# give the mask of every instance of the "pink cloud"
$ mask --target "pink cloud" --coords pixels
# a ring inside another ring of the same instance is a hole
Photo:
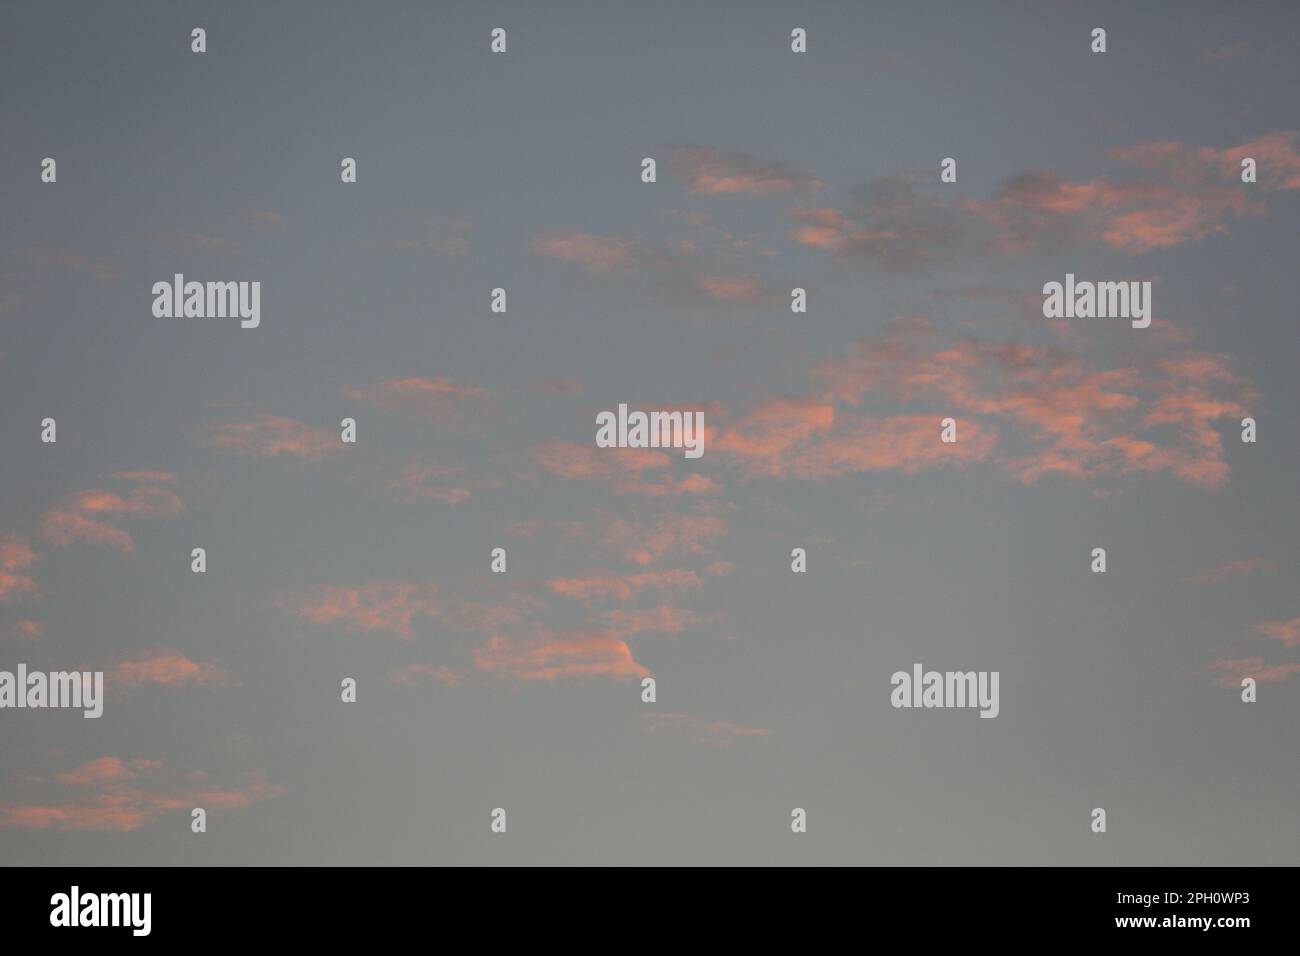
[[[389,671],[388,678],[390,682],[405,686],[417,686],[422,683],[433,682],[451,687],[458,686],[466,681],[465,674],[461,671],[441,665],[432,665],[416,662]]]
[[[95,489],[74,493],[46,512],[42,520],[42,537],[55,546],[67,546],[79,541],[106,546],[127,553],[135,551],[134,541],[128,532],[106,520],[117,516],[150,518],[174,516],[184,511],[181,499],[172,489],[146,484],[133,488],[125,494]]]
[[[30,575],[24,572],[39,560],[37,553],[27,544],[26,540],[12,533],[0,533],[0,603],[10,603],[25,595],[36,591],[36,582]]]
[[[1259,557],[1233,560],[1216,565],[1194,576],[1191,580],[1196,583],[1211,583],[1245,575],[1257,571],[1270,572],[1274,570],[1274,565],[1266,559]]]
[[[724,720],[711,720],[680,713],[651,713],[645,715],[648,731],[669,730],[682,733],[704,746],[715,747],[731,747],[740,739],[748,737],[767,737],[771,733],[767,729]]]
[[[169,787],[161,779],[164,770],[162,761],[133,758],[105,757],[85,762],[72,771],[56,775],[55,780],[60,784],[77,788],[81,795],[70,801],[28,804],[9,802],[0,803],[0,828],[71,831],[103,831],[128,832],[138,829],[161,814],[200,807],[210,811],[231,811],[283,795],[285,789],[272,783],[260,772],[244,773],[233,787],[206,786]],[[186,779],[191,783],[206,781],[208,775],[189,774]]]
[[[440,424],[448,424],[466,421],[468,417],[489,411],[493,407],[487,390],[473,386],[459,384],[440,376],[435,378],[407,377],[384,380],[366,389],[345,388],[343,393],[346,397],[387,409],[416,415]]]
[[[261,415],[250,421],[218,423],[209,427],[200,439],[200,443],[208,446],[229,449],[241,454],[263,457],[277,457],[283,455],[315,462],[343,448],[339,433],[314,427],[293,419],[270,415]]]
[[[500,677],[520,681],[552,681],[568,678],[587,678],[604,677],[619,681],[625,681],[650,676],[651,672],[637,662],[625,641],[605,634],[576,631],[548,631],[541,636],[523,639],[512,639],[494,635],[475,653],[474,662],[480,669]]]
[[[123,661],[109,670],[105,676],[110,686],[132,689],[148,684],[174,688],[189,686],[219,685],[238,683],[238,676],[214,661],[196,662],[173,650],[162,649],[136,660]]]
[[[609,599],[623,601],[632,600],[644,590],[682,591],[699,588],[703,583],[698,574],[689,570],[677,568],[641,572],[625,575],[610,573],[598,573],[568,578],[553,578],[547,581],[547,585],[554,593],[587,603]]]
[[[1300,617],[1287,621],[1270,621],[1257,623],[1254,628],[1261,634],[1276,640],[1289,647],[1300,647]]]
[[[564,523],[559,528],[565,539],[581,541],[584,547],[592,549],[601,554],[612,555],[633,564],[645,567],[655,564],[666,557],[679,554],[710,555],[709,542],[726,535],[728,528],[722,518],[707,511],[659,513],[648,523],[598,510],[592,521]]]
[[[542,256],[575,265],[595,274],[603,274],[632,269],[642,264],[649,254],[637,240],[579,232],[554,232],[537,237],[532,244],[533,251]]]
[[[923,317],[892,322],[883,334],[854,342],[847,356],[822,363],[815,372],[834,398],[856,405],[871,395],[931,406],[936,413],[959,418],[958,446],[965,440],[961,426],[975,424],[978,435],[988,423],[999,423],[1021,439],[1022,452],[1005,452],[998,462],[1027,484],[1051,474],[1083,479],[1100,475],[1168,472],[1190,485],[1216,489],[1228,481],[1228,467],[1217,428],[1222,421],[1237,421],[1257,395],[1247,382],[1232,372],[1227,356],[1185,351],[1155,360],[1139,356],[1134,364],[1111,368],[1097,367],[1077,352],[1028,344],[946,336],[931,328]],[[992,446],[972,448],[966,457],[981,458]],[[924,432],[916,432],[916,451],[925,454]],[[894,447],[907,454],[905,439]]]
[[[414,639],[413,621],[419,614],[435,618],[439,612],[432,588],[402,581],[378,581],[355,587],[324,587],[313,597],[302,600],[282,600],[278,602],[280,607],[313,624],[338,626],[353,633],[388,633],[408,641]]]
[[[681,608],[665,605],[644,609],[619,609],[602,612],[595,619],[610,635],[621,639],[643,633],[655,633],[678,634],[699,620],[694,612]]]
[[[810,174],[792,169],[779,163],[762,161],[744,153],[727,153],[705,147],[683,146],[669,150],[669,165],[675,174],[686,180],[688,190],[693,194],[705,196],[733,195],[766,196],[784,193],[816,190],[822,186],[821,182]]]
[[[0,628],[0,636],[26,641],[39,639],[45,636],[49,630],[46,622],[34,620],[18,620]]]
[[[654,497],[716,494],[723,489],[714,479],[697,473],[678,480],[665,473],[656,480],[647,480],[641,477],[645,472],[660,472],[672,468],[673,458],[666,450],[631,448],[613,448],[603,449],[561,441],[546,441],[531,449],[532,460],[546,472],[565,479],[608,482],[616,494],[630,494]]]
[[[455,506],[469,500],[472,494],[469,488],[465,487],[466,477],[462,469],[439,465],[430,460],[415,460],[402,463],[393,475],[383,482],[384,490],[397,500],[405,502],[436,501]],[[487,482],[475,482],[481,489]]]
[[[1242,678],[1252,678],[1261,683],[1273,683],[1285,681],[1293,675],[1300,673],[1300,663],[1269,664],[1259,657],[1216,660],[1208,665],[1211,670],[1224,671],[1224,675],[1215,680],[1219,685],[1227,687],[1240,687]]]
[[[60,782],[79,786],[98,785],[125,780],[135,779],[142,774],[148,774],[158,769],[162,762],[157,760],[133,759],[125,760],[119,757],[109,756],[88,761],[69,772],[58,774],[55,779]]]

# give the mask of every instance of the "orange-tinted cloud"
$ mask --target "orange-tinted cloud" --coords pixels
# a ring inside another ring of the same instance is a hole
[[[661,472],[671,468],[674,458],[666,450],[635,448],[600,448],[563,441],[546,441],[531,449],[531,459],[547,473],[566,479],[608,482],[616,494],[632,494],[655,497],[716,494],[723,489],[713,478],[696,473],[678,480],[665,473],[656,480],[647,480],[641,476],[646,472]]]
[[[134,759],[125,760],[115,756],[108,756],[87,761],[71,771],[58,774],[55,779],[60,782],[79,786],[96,785],[134,779],[141,775],[153,772],[161,766],[161,761],[156,760]]]
[[[278,602],[280,607],[313,624],[337,626],[354,633],[390,633],[404,640],[414,640],[412,622],[419,615],[434,617],[440,612],[432,588],[402,581],[378,581],[359,586],[331,586],[323,588],[313,597],[302,600],[282,600]]]
[[[1223,422],[1238,421],[1258,396],[1248,382],[1233,372],[1227,356],[1193,352],[1174,353],[1158,359],[1135,355],[1133,363],[1105,369],[1073,351],[1054,347],[947,336],[932,328],[923,317],[892,322],[883,334],[854,342],[847,356],[822,363],[815,372],[834,398],[854,405],[877,396],[932,407],[935,414],[958,418],[958,445],[965,441],[962,426],[998,423],[1020,439],[1021,449],[1008,448],[998,462],[1027,484],[1049,475],[1088,478],[1106,474],[1169,473],[1191,485],[1215,489],[1228,481],[1228,467],[1218,429]],[[924,433],[918,433],[916,451],[925,454]],[[980,458],[987,449],[973,449],[968,457]],[[896,449],[910,454],[904,441]]]
[[[383,480],[383,488],[392,497],[402,502],[436,501],[455,506],[469,500],[472,493],[465,485],[469,483],[462,469],[440,465],[430,460],[413,460],[402,463],[393,474]],[[487,482],[477,481],[476,486],[482,488]]]
[[[466,678],[463,672],[449,667],[416,662],[389,671],[388,680],[393,683],[405,686],[417,686],[422,683],[433,682],[451,687],[458,686],[464,682]]]
[[[582,542],[583,546],[600,554],[614,556],[630,563],[645,567],[655,564],[667,556],[682,554],[702,556],[711,554],[709,542],[727,535],[727,525],[721,517],[706,510],[686,512],[666,512],[657,514],[649,523],[598,510],[591,521],[562,523],[559,527],[563,538]]]
[[[107,520],[114,517],[163,517],[179,515],[183,510],[182,500],[172,489],[156,484],[140,484],[124,494],[96,489],[74,493],[46,512],[42,520],[42,537],[55,546],[65,546],[81,541],[102,545],[127,553],[136,550],[130,533]],[[139,475],[151,476],[155,473],[118,473],[134,481],[142,480]]]
[[[475,666],[499,677],[522,681],[553,681],[566,678],[590,678],[601,677],[624,681],[650,676],[651,672],[635,660],[629,646],[622,640],[601,632],[562,631],[544,631],[538,636],[516,639],[493,635],[474,655]]]
[[[338,433],[314,427],[293,419],[271,415],[261,415],[250,421],[218,423],[209,427],[199,439],[200,443],[208,446],[229,449],[241,454],[263,457],[275,457],[286,455],[308,461],[318,461],[344,447]]]
[[[12,533],[0,533],[0,603],[9,603],[18,599],[24,595],[34,593],[37,587],[36,582],[26,571],[40,559],[37,553],[28,545],[26,540]]]
[[[1300,663],[1269,664],[1259,657],[1242,658],[1215,660],[1208,665],[1211,670],[1226,672],[1215,681],[1222,686],[1240,688],[1242,678],[1252,678],[1261,683],[1272,683],[1281,682],[1296,674],[1300,674]]]
[[[703,745],[713,747],[731,747],[737,740],[748,737],[765,737],[771,735],[768,729],[722,720],[711,720],[680,713],[650,713],[644,715],[648,723],[647,730],[652,733],[661,730],[669,730],[682,733]]]
[[[1211,583],[1245,575],[1257,571],[1270,572],[1274,570],[1274,564],[1261,557],[1233,560],[1216,565],[1194,576],[1191,580],[1196,583]]]
[[[685,569],[671,569],[647,571],[624,575],[609,573],[597,573],[567,578],[553,578],[547,581],[547,585],[554,593],[586,603],[603,600],[631,601],[644,590],[682,591],[699,588],[703,582],[696,572]]]
[[[602,612],[596,616],[596,620],[610,635],[621,639],[643,633],[658,633],[677,634],[696,623],[699,617],[692,611],[667,605],[660,605],[651,608],[641,609],[618,609]]]
[[[1279,641],[1287,647],[1300,647],[1300,617],[1287,621],[1271,621],[1256,623],[1255,628],[1260,634]]]
[[[108,686],[129,689],[133,689],[149,684],[173,688],[195,685],[218,685],[238,683],[238,676],[214,661],[193,661],[175,650],[161,649],[139,659],[123,661],[110,669],[105,676]]]
[[[385,380],[365,389],[348,388],[342,391],[346,397],[391,410],[416,415],[439,424],[463,423],[471,416],[491,410],[493,406],[486,389],[456,383],[445,377],[405,377]]]
[[[44,637],[48,631],[48,627],[45,622],[36,620],[18,620],[0,627],[0,637],[12,638],[25,641],[38,639]]]
[[[228,787],[206,785],[208,774],[190,774],[185,777],[190,786],[167,785],[162,761],[132,758],[105,757],[85,762],[73,770],[56,776],[56,782],[79,792],[75,799],[45,803],[0,802],[0,828],[72,831],[86,830],[127,832],[138,829],[161,814],[201,807],[209,812],[234,810],[283,795],[285,789],[272,783],[260,772],[243,773],[235,785]]]
[[[736,152],[727,153],[705,147],[683,146],[671,149],[668,154],[669,165],[674,174],[686,181],[688,190],[694,195],[709,196],[729,195],[768,196],[784,193],[816,190],[823,184],[811,174],[792,169],[779,163],[762,161],[748,154]]]
[[[783,296],[771,289],[756,275],[729,276],[705,274],[695,280],[695,287],[705,295],[720,302],[744,305],[770,305],[783,300]]]
[[[887,177],[870,182],[860,201],[841,207],[802,207],[793,209],[791,237],[801,245],[829,253],[840,260],[866,260],[892,272],[914,272],[949,262],[961,256],[1000,256],[1059,250],[1073,243],[1090,242],[1135,255],[1195,242],[1226,232],[1235,221],[1268,213],[1263,193],[1300,189],[1300,133],[1281,130],[1223,150],[1168,141],[1136,144],[1107,151],[1110,160],[1157,174],[1156,178],[1123,180],[1102,176],[1076,182],[1044,169],[1021,172],[1006,180],[990,198],[950,197],[937,189],[923,190],[905,177]],[[1240,161],[1249,156],[1258,163],[1258,184],[1242,189]]]
[[[534,252],[545,257],[576,265],[591,273],[602,274],[633,269],[642,265],[649,255],[641,243],[635,240],[577,232],[552,232],[538,237],[531,243]]]

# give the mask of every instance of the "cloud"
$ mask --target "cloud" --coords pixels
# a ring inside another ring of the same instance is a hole
[[[440,465],[430,460],[411,460],[403,463],[397,467],[395,472],[382,480],[382,486],[385,492],[395,499],[402,502],[436,501],[455,506],[467,501],[472,495],[463,469]],[[491,486],[491,482],[484,480],[471,482],[480,489]]]
[[[0,626],[0,637],[11,638],[24,641],[41,639],[48,633],[48,627],[45,622],[36,620],[18,620],[6,625]]]
[[[792,192],[814,191],[823,185],[813,176],[778,163],[762,161],[743,152],[722,152],[711,148],[695,146],[682,146],[669,149],[668,164],[673,173],[686,181],[689,193],[702,196],[739,195],[760,197]]]
[[[997,462],[1027,484],[1052,474],[1081,479],[1099,476],[1167,472],[1190,485],[1213,489],[1225,484],[1230,474],[1217,428],[1220,422],[1238,420],[1258,396],[1249,383],[1234,372],[1226,355],[1183,351],[1156,358],[1135,355],[1131,363],[1107,369],[1068,349],[1015,342],[1000,342],[938,333],[923,316],[892,322],[883,334],[855,341],[846,356],[823,362],[814,373],[828,391],[826,398],[856,405],[871,397],[929,406],[935,415],[959,419],[957,448],[966,440],[962,427],[973,425],[984,444],[968,450],[962,458],[975,459],[990,455],[993,436],[984,427],[995,423],[1019,439],[1019,452],[1009,448],[1000,454]],[[874,424],[854,426],[862,441],[878,446],[880,455],[850,454],[846,461],[888,463],[891,450],[903,455],[920,454],[925,464],[941,463],[920,432],[923,420],[907,416],[873,440]],[[819,460],[814,456],[798,467],[816,472]]]
[[[80,786],[98,785],[136,779],[142,774],[146,774],[156,771],[161,765],[161,761],[156,760],[134,759],[125,760],[115,756],[107,756],[85,762],[73,770],[56,775],[56,780],[62,783]]]
[[[1249,48],[1248,44],[1243,41],[1238,41],[1205,53],[1205,59],[1213,61],[1218,61],[1236,57],[1246,52]]]
[[[539,636],[520,639],[493,636],[474,654],[474,663],[478,668],[499,677],[519,681],[552,681],[570,678],[592,678],[601,677],[622,681],[651,676],[651,672],[635,660],[631,650],[625,641],[602,633],[577,630],[545,631]]]
[[[1300,647],[1300,617],[1287,621],[1271,621],[1256,623],[1255,628],[1260,634],[1279,641],[1284,645],[1290,647]]]
[[[663,474],[656,480],[647,480],[642,476],[647,472],[661,472],[671,468],[674,457],[664,450],[633,448],[615,448],[603,449],[561,441],[548,441],[532,447],[531,454],[532,461],[549,474],[565,479],[595,481],[609,483],[616,494],[631,494],[655,497],[716,494],[723,489],[715,480],[697,473],[675,481],[670,474]]]
[[[711,554],[709,542],[726,535],[728,528],[722,518],[706,511],[668,512],[658,514],[646,524],[632,516],[628,518],[598,510],[590,521],[560,523],[558,527],[563,538],[581,543],[583,547],[599,554],[612,556],[642,567],[648,567],[669,556],[686,554],[700,556]]]
[[[1226,672],[1215,681],[1221,686],[1239,688],[1243,678],[1250,677],[1261,683],[1273,683],[1285,681],[1293,675],[1300,673],[1300,663],[1269,664],[1259,657],[1214,660],[1207,666],[1212,670]]]
[[[647,730],[652,733],[661,730],[668,730],[685,734],[696,742],[708,747],[731,747],[740,739],[750,737],[767,737],[771,732],[766,729],[723,720],[711,720],[680,713],[648,713],[644,715],[647,722]]]
[[[392,669],[388,672],[388,680],[393,683],[405,686],[417,686],[422,683],[432,682],[451,687],[462,685],[466,678],[464,672],[440,665],[431,665],[419,662]]]
[[[120,278],[122,274],[118,267],[108,262],[95,260],[70,250],[44,247],[22,250],[20,254],[29,262],[34,265],[60,268],[75,272],[87,274],[98,280],[110,281]]]
[[[239,677],[214,661],[200,662],[189,659],[176,650],[161,649],[139,659],[123,661],[110,669],[105,676],[107,685],[128,689],[133,689],[149,684],[172,688],[191,686],[222,685],[238,683]]]
[[[359,586],[331,586],[320,589],[314,597],[298,600],[280,600],[277,606],[312,624],[337,626],[352,633],[388,633],[407,641],[415,639],[412,623],[419,614],[434,618],[439,614],[439,606],[434,598],[435,592],[432,587],[401,581],[378,581]]]
[[[1107,154],[1113,159],[1160,172],[1175,179],[1187,188],[1201,188],[1225,181],[1240,186],[1241,160],[1247,157],[1255,159],[1258,167],[1258,187],[1266,191],[1291,191],[1300,189],[1300,131],[1274,131],[1229,148],[1199,147],[1176,141],[1152,141],[1113,149]]]
[[[738,307],[770,306],[784,302],[784,291],[768,286],[756,273],[735,274],[734,257],[743,252],[752,252],[757,248],[753,243],[736,239],[723,230],[711,230],[710,234],[716,241],[714,247],[706,248],[690,239],[671,239],[655,246],[649,246],[640,240],[579,232],[550,232],[537,237],[532,244],[533,251],[547,258],[575,265],[594,275],[645,274],[653,277],[653,290],[658,297],[683,304],[705,303]]]
[[[38,554],[30,547],[25,539],[13,533],[0,533],[0,604],[13,602],[25,595],[34,593],[37,588],[35,580],[25,571],[39,560]]]
[[[678,634],[697,623],[699,617],[691,610],[665,605],[660,605],[651,608],[641,609],[618,609],[602,612],[596,616],[596,620],[612,636],[621,639],[643,633],[657,633]]]
[[[246,217],[250,224],[259,229],[283,229],[289,225],[288,220],[280,213],[269,210],[254,210],[247,213]]]
[[[732,276],[702,275],[695,280],[695,286],[702,294],[719,302],[747,305],[770,305],[783,301],[783,296],[774,290],[767,287],[759,277],[754,275]]]
[[[479,602],[467,598],[464,587],[442,594],[435,585],[395,580],[378,580],[359,585],[319,587],[308,597],[276,599],[276,607],[308,623],[339,628],[347,632],[361,634],[386,633],[407,641],[415,639],[415,621],[426,618],[444,630],[481,634],[519,627],[546,609],[546,604],[536,595],[521,591],[512,591],[489,602]]]
[[[163,813],[202,807],[209,812],[237,810],[285,794],[285,789],[273,783],[261,772],[243,773],[232,787],[167,785],[163,761],[135,758],[103,757],[83,763],[72,771],[56,775],[55,781],[62,786],[74,788],[80,794],[73,799],[59,802],[25,804],[10,802],[0,803],[0,828],[71,831],[105,831],[128,832],[138,829]],[[188,783],[204,784],[209,775],[204,773],[187,774]]]
[[[679,568],[623,574],[600,572],[565,578],[551,578],[545,584],[555,594],[588,603],[604,600],[630,601],[638,596],[643,590],[684,591],[702,587],[703,581],[696,572]]]
[[[914,178],[901,176],[877,178],[861,190],[858,199],[842,206],[797,207],[791,210],[791,237],[801,245],[828,253],[840,261],[867,261],[893,273],[919,272],[966,257],[1022,256],[1033,252],[1057,252],[1085,241],[1133,255],[1171,248],[1226,233],[1235,220],[1267,214],[1263,193],[1300,189],[1300,133],[1280,130],[1230,148],[1197,147],[1173,141],[1140,143],[1107,151],[1108,160],[1156,174],[1155,179],[1118,179],[1104,176],[1075,181],[1048,170],[1026,170],[1009,177],[989,198],[973,198],[917,188]],[[1240,160],[1250,155],[1259,166],[1258,194],[1240,188]]]
[[[124,494],[96,489],[71,494],[45,513],[42,520],[42,537],[55,546],[67,546],[80,541],[110,547],[125,553],[135,552],[135,544],[130,533],[107,520],[115,516],[152,518],[174,516],[184,511],[182,501],[174,491],[159,484],[140,484],[156,475],[151,472],[118,472],[125,480],[137,482],[137,486]]]
[[[243,455],[262,457],[277,457],[283,455],[315,462],[341,449],[343,444],[337,433],[285,417],[263,414],[249,421],[216,423],[208,427],[198,439],[200,445],[232,450]]]
[[[493,406],[485,389],[456,383],[445,377],[426,378],[416,377],[387,379],[365,389],[348,388],[342,392],[346,397],[387,409],[412,414],[443,425],[467,421],[470,417],[491,410]]]
[[[637,268],[645,264],[650,255],[637,240],[579,232],[551,232],[533,239],[532,248],[535,253],[551,259],[576,265],[593,274],[604,274]]]
[[[1248,574],[1257,571],[1270,572],[1274,570],[1274,564],[1261,557],[1233,560],[1216,565],[1194,576],[1191,580],[1196,583],[1212,583]]]

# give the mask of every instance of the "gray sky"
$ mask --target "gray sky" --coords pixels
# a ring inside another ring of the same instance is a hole
[[[1294,260],[1300,201],[1296,100],[1300,11],[1284,3],[553,3],[8,3],[1,12],[0,269],[0,668],[105,670],[106,712],[0,710],[0,861],[13,864],[1296,864],[1300,652]],[[595,448],[595,413],[619,405],[704,410],[705,455]],[[1043,319],[1041,287],[1065,278],[1152,281],[1154,322]],[[1000,715],[890,707],[891,673],[925,668],[1000,672]],[[190,279],[261,281],[261,321],[153,317],[151,286],[180,272]],[[208,808],[208,832],[190,833],[190,807]],[[958,444],[939,443],[939,420],[958,420]],[[1258,703],[1240,701],[1240,677],[1259,679]],[[790,313],[792,287],[808,289],[808,313]],[[488,52],[492,27],[508,30],[507,53]],[[791,808],[808,810],[808,833],[790,833]],[[1091,808],[1107,809],[1108,833],[1089,832]],[[338,441],[343,417],[358,421],[356,446]],[[1241,157],[1257,159],[1258,182],[1240,183]],[[942,158],[957,158],[957,183],[939,183]],[[1107,574],[1089,572],[1092,548],[1108,550]],[[492,808],[507,809],[508,833],[489,832]],[[340,183],[341,158],[357,159],[358,182]],[[492,288],[508,290],[508,312],[489,312]],[[507,549],[508,573],[489,573],[494,547]],[[808,53],[790,52],[792,28],[808,30]],[[1239,441],[1244,416],[1258,419],[1258,442]],[[808,573],[790,572],[793,547],[808,550]],[[43,418],[57,419],[58,443],[39,442]],[[190,572],[191,548],[206,548],[208,572]],[[189,51],[193,27],[207,29],[207,53]],[[358,680],[358,702],[339,700],[344,676]],[[639,181],[645,156],[657,159],[658,182]],[[1096,26],[1107,29],[1107,53],[1089,52]],[[39,180],[45,156],[57,159],[57,183]],[[657,702],[641,703],[645,675],[657,679]]]

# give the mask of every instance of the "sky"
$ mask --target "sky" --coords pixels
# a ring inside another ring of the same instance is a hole
[[[1300,834],[1300,634],[1295,256],[1300,215],[1299,8],[1283,3],[550,2],[8,3],[0,12],[0,396],[0,669],[104,671],[104,716],[65,710],[0,709],[0,863],[8,865],[1295,865]],[[597,448],[596,414],[619,406],[703,412],[705,450]],[[1000,711],[893,708],[891,675],[914,666],[1000,674]],[[1151,282],[1152,321],[1044,318],[1042,286],[1066,278]],[[260,281],[262,320],[154,316],[152,286],[179,273],[195,281]]]

